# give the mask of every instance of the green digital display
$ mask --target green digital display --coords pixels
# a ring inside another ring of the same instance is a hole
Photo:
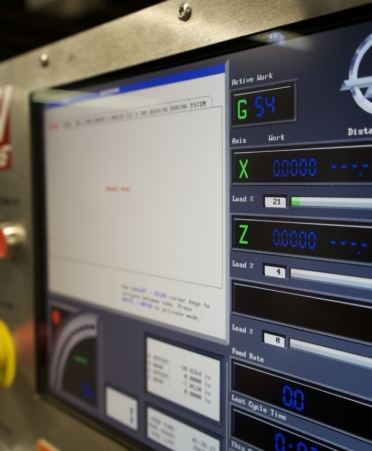
[[[247,125],[254,125],[271,123],[276,122],[287,122],[296,120],[296,81],[289,82],[271,85],[265,87],[257,86],[247,90],[232,92],[232,126]]]

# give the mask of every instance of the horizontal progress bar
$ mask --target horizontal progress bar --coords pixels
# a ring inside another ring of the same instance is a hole
[[[293,279],[298,279],[319,282],[327,283],[337,285],[372,290],[372,279],[338,274],[314,271],[291,268],[290,271],[290,277]]]
[[[338,360],[343,362],[357,365],[372,369],[372,358],[370,358],[331,348],[310,343],[301,341],[294,339],[290,339],[290,343],[289,347],[293,349],[309,352],[317,355]]]
[[[372,209],[372,198],[343,198],[321,197],[291,197],[290,203],[291,207],[310,207],[333,208],[358,209]]]

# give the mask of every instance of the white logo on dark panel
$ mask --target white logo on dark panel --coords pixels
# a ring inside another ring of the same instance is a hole
[[[372,33],[363,41],[356,51],[351,62],[349,72],[349,79],[344,81],[340,90],[343,91],[350,90],[355,101],[363,110],[371,114],[372,114],[372,101],[367,99],[372,99],[372,76],[358,78],[358,73],[360,64],[367,51],[372,47]],[[366,89],[365,93],[362,92],[362,89]]]

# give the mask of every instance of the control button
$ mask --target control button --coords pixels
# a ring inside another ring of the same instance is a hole
[[[15,376],[16,368],[16,356],[15,347],[12,335],[6,324],[0,320],[0,387],[10,387],[12,384]]]
[[[263,339],[264,343],[279,347],[285,348],[285,337],[283,336],[272,334],[273,333],[264,332],[263,337]]]
[[[286,267],[277,266],[265,265],[264,266],[264,275],[270,277],[280,278],[285,279],[286,277]]]
[[[59,451],[58,449],[45,440],[43,439],[39,439],[36,443],[36,451]]]
[[[12,223],[0,223],[0,259],[5,259],[10,260],[15,259],[18,255],[22,245],[25,239],[25,232],[22,226]]]

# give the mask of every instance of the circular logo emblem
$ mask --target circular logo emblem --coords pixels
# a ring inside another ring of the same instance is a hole
[[[360,64],[365,54],[372,46],[372,33],[360,44],[353,57],[350,65],[349,74],[349,79],[344,81],[340,91],[350,90],[355,101],[363,110],[371,114],[372,114],[372,101],[367,99],[372,99],[372,76],[366,77],[358,78],[358,73]],[[366,91],[363,95],[362,89],[366,88]]]

